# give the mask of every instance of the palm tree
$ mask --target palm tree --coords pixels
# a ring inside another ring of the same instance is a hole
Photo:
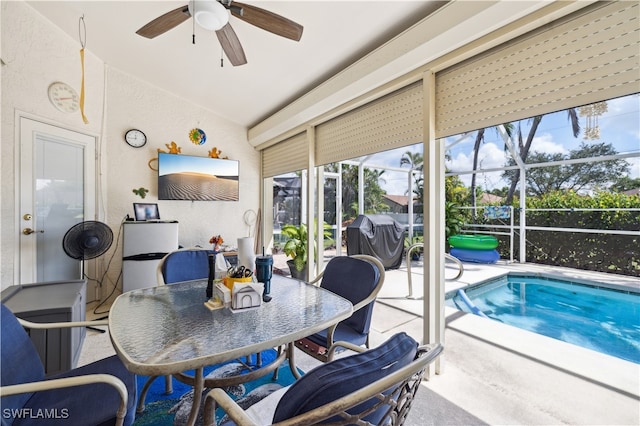
[[[475,208],[477,202],[476,191],[476,182],[478,162],[479,153],[480,145],[484,140],[485,129],[483,128],[478,130],[475,141],[473,151],[473,161],[472,168],[473,172],[471,179],[470,191],[471,195],[471,204],[474,209],[472,210],[474,218],[476,214]]]
[[[532,125],[530,129],[525,143],[523,145],[521,126],[518,127],[518,146],[521,158],[523,163],[526,163],[529,151],[537,130],[544,115],[534,116],[532,120]],[[568,118],[571,124],[573,136],[576,137],[580,134],[580,126],[576,108],[571,108],[567,110]],[[505,203],[508,205],[512,204],[513,198],[520,176],[520,170],[516,169],[511,182]]]
[[[408,164],[411,170],[415,170],[422,171],[423,167],[423,158],[422,154],[418,152],[406,151],[402,156],[400,160],[400,167]]]
[[[413,192],[416,196],[417,204],[423,204],[423,177],[422,173],[423,167],[423,158],[422,154],[418,152],[406,151],[402,156],[400,160],[400,167],[401,167],[407,164],[412,171],[419,171],[420,173],[414,177],[414,187]],[[408,194],[407,190],[407,195],[411,196],[412,194]],[[409,200],[410,203],[414,200]]]
[[[483,128],[478,130],[475,141],[473,151],[473,162],[472,169],[474,173],[472,175],[470,187],[471,203],[472,207],[476,207],[477,199],[477,193],[476,189],[477,185],[477,173],[480,144],[484,142],[485,130],[487,130]],[[506,123],[501,126],[503,126],[508,136],[511,137],[513,130],[513,123]],[[475,209],[472,209],[473,215],[475,218]],[[495,126],[494,129],[498,133],[497,129]]]

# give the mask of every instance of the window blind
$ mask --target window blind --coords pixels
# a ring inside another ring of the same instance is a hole
[[[389,94],[319,125],[316,128],[316,165],[323,165],[417,143],[422,141],[423,125],[423,95],[422,82],[418,81]]]
[[[640,2],[601,2],[585,8],[575,13],[436,74],[436,137],[449,136],[465,132],[635,93],[640,92],[640,68],[639,63],[640,41]]]
[[[262,166],[263,178],[272,177],[286,173],[308,168],[308,145],[306,131],[296,135],[267,148],[262,151]]]

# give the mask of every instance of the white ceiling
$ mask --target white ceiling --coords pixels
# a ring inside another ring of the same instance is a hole
[[[220,67],[221,49],[215,34],[196,27],[196,45],[192,44],[192,20],[187,21],[155,39],[147,39],[134,33],[143,25],[161,15],[182,5],[188,1],[74,1],[28,1],[30,5],[72,37],[78,39],[79,18],[83,15],[86,26],[86,48],[110,66],[126,72],[217,113],[230,120],[246,127],[251,127],[422,19],[444,3],[433,1],[315,1],[311,0],[289,1],[247,1],[243,2],[277,13],[302,25],[305,30],[299,43],[272,34],[231,16],[230,21],[244,48],[248,64],[234,68],[225,58],[225,67]]]

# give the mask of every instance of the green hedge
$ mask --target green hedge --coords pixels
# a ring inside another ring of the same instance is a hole
[[[528,209],[585,209],[640,208],[640,195],[628,196],[618,193],[598,193],[593,196],[581,196],[571,192],[566,193],[556,192],[539,197],[528,197],[526,201],[527,214],[525,219],[528,226],[636,231],[634,235],[615,235],[596,233],[527,230],[526,258],[528,262],[636,276],[640,276],[640,231],[640,211],[534,211]],[[509,258],[509,237],[500,237],[499,250],[502,258]],[[515,212],[516,238],[514,244],[514,258],[519,259],[519,244],[517,230],[519,223],[519,214]]]

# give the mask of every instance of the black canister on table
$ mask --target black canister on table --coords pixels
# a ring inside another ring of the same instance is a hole
[[[209,271],[207,287],[206,291],[206,295],[207,299],[210,299],[213,295],[213,284],[215,277],[215,253],[213,253],[208,255],[208,261]]]

